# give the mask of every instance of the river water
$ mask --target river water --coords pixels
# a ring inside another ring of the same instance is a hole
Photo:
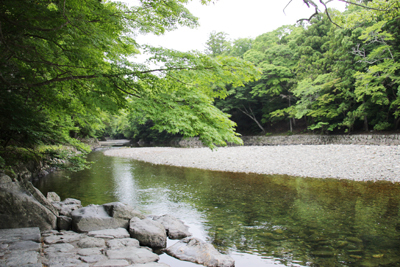
[[[91,169],[73,173],[63,171],[51,174],[34,184],[45,194],[51,190],[60,195],[62,199],[69,197],[81,200],[83,205],[120,201],[131,205],[146,214],[162,215],[167,213],[179,218],[187,224],[194,236],[210,242],[221,252],[231,255],[236,260],[236,267],[303,266],[400,266],[400,223],[399,219],[400,199],[400,185],[387,182],[357,182],[345,180],[305,178],[276,175],[262,175],[220,172],[150,164],[125,158],[107,157],[100,151],[89,154],[89,160],[94,162]],[[160,261],[175,267],[200,266],[192,263],[180,262],[164,254]]]

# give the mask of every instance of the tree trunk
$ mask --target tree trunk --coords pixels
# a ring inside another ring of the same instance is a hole
[[[369,131],[368,126],[368,121],[367,116],[364,116],[364,128],[367,133]]]
[[[248,110],[244,105],[243,108],[243,109],[238,108],[239,110],[254,121],[262,131],[265,135],[266,131],[265,130],[256,118],[250,106]]]

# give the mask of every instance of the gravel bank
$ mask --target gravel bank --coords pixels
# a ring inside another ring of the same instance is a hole
[[[295,145],[291,146],[248,146],[219,148],[213,152],[207,148],[168,148],[162,147],[140,148],[129,148],[113,149],[105,151],[105,155],[112,156],[125,157],[157,164],[169,165],[223,171],[268,174],[285,174],[295,176],[348,179],[360,181],[373,180],[382,180],[400,182],[400,146],[372,146],[350,145]]]

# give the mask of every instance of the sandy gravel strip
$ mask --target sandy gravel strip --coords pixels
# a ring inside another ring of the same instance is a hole
[[[268,174],[284,174],[296,176],[323,178],[336,178],[362,181],[369,180],[384,180],[396,182],[400,182],[400,146],[372,146],[350,145],[294,145],[292,146],[248,146],[219,148],[213,151],[207,148],[176,148],[164,147],[111,149],[106,151],[104,155],[130,158],[155,164],[179,166],[222,171]]]

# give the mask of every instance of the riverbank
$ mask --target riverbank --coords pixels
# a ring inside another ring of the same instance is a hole
[[[308,177],[346,179],[360,181],[376,181],[381,180],[395,182],[400,182],[400,146],[340,145],[289,145],[287,146],[247,146],[219,148],[213,151],[207,148],[172,148],[162,147],[140,148],[128,148],[112,149],[105,151],[105,155],[130,158],[155,164],[159,164],[221,171],[266,174],[278,174]]]

